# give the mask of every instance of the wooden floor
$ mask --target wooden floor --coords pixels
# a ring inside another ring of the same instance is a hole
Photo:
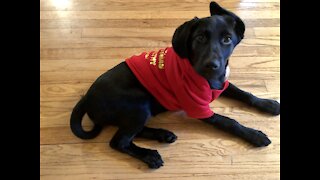
[[[265,148],[255,148],[243,141],[225,133],[217,130],[197,120],[188,118],[181,112],[162,114],[152,119],[148,126],[165,128],[173,131],[178,136],[178,140],[172,144],[162,144],[149,140],[137,139],[136,143],[141,146],[158,150],[165,162],[164,166],[156,170],[149,170],[145,164],[124,154],[112,150],[108,144],[117,128],[107,127],[97,138],[90,140],[82,140],[75,137],[71,132],[69,126],[70,113],[74,105],[98,76],[120,62],[125,58],[143,51],[155,49],[171,45],[171,37],[176,27],[195,16],[202,17],[209,16],[209,0],[40,0],[40,55],[41,59],[40,100],[40,117],[41,121],[40,134],[40,179],[141,179],[215,179],[219,180],[234,179],[240,180],[257,179],[280,179],[280,116],[275,117],[259,112],[240,103],[232,100],[220,98],[211,105],[214,111],[233,118],[247,126],[259,129],[268,134],[272,141],[271,145]],[[279,41],[280,29],[279,0],[223,0],[218,2],[223,6],[233,11],[244,19],[246,26],[245,39],[235,50],[230,61],[231,72],[230,81],[242,88],[264,98],[280,99],[280,76]],[[86,116],[83,123],[88,129],[91,124]]]

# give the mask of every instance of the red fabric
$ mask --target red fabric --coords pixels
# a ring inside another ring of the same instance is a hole
[[[209,108],[209,103],[220,96],[220,95],[228,86],[230,82],[225,81],[223,89],[219,90],[210,89],[209,84],[206,79],[199,75],[193,68],[188,60],[180,58],[174,51],[172,47],[161,49],[158,51],[154,51],[147,53],[145,52],[137,56],[133,56],[127,59],[126,62],[137,78],[148,91],[166,108],[171,111],[184,110],[190,118],[207,118],[213,115],[215,113]]]

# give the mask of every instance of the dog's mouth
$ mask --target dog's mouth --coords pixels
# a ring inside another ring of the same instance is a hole
[[[211,89],[221,90],[224,86],[224,82],[228,79],[230,72],[230,70],[228,65],[229,64],[225,65],[225,69],[215,69],[210,66],[194,66],[194,68],[198,74],[199,74],[207,80],[209,84]]]
[[[217,79],[209,79],[208,82],[210,86],[211,89],[215,89],[219,90],[223,88],[224,84],[225,81],[228,80],[229,74],[230,74],[230,70],[229,66],[227,66],[225,72],[226,73],[222,76],[221,76]]]
[[[218,81],[212,81],[208,80],[209,84],[211,89],[215,89],[219,90],[223,88],[223,83],[222,83]]]

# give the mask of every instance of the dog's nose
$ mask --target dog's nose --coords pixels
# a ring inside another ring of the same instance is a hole
[[[213,61],[209,62],[206,66],[208,68],[215,70],[219,68],[220,66],[218,61]]]

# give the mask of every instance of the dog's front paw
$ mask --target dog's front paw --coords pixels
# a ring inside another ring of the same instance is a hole
[[[268,146],[271,142],[271,141],[267,136],[267,135],[262,132],[261,131],[249,128],[247,130],[245,139],[252,144],[257,147],[259,147]]]
[[[260,99],[253,103],[255,104],[252,104],[260,110],[268,113],[269,113],[273,115],[279,115],[280,113],[280,103],[274,100],[266,99]]]
[[[158,141],[161,142],[172,143],[176,141],[177,140],[177,136],[173,133],[167,130],[163,129],[158,129],[157,136]]]
[[[162,164],[164,163],[159,153],[157,152],[159,151],[153,150],[148,150],[145,152],[145,156],[141,160],[147,164],[149,168],[156,169],[164,165]]]

